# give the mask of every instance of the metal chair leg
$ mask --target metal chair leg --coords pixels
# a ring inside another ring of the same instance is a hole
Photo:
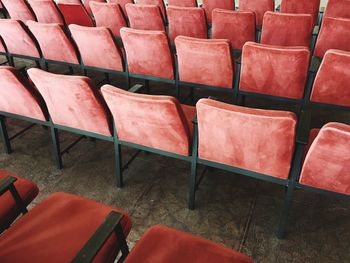
[[[277,237],[280,239],[283,239],[286,235],[286,229],[288,221],[288,215],[290,210],[292,206],[294,191],[294,184],[290,185],[292,186],[289,186],[286,193],[284,207],[283,207],[281,216],[279,224],[279,228],[277,233]]]
[[[61,154],[60,145],[59,139],[58,130],[53,127],[51,127],[51,136],[53,149],[53,153],[56,165],[58,169],[62,169],[63,167],[62,162],[62,158]]]
[[[6,126],[5,119],[4,117],[0,117],[0,136],[4,144],[5,152],[6,154],[10,154],[12,151],[11,145],[7,130]]]
[[[116,170],[117,187],[120,188],[124,187],[123,186],[123,182],[122,167],[121,149],[120,143],[119,145],[118,142],[115,141],[114,144],[115,152]]]

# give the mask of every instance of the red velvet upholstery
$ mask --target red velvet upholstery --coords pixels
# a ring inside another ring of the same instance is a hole
[[[275,9],[275,0],[240,0],[239,3],[239,11],[248,12],[254,12],[256,17],[256,24],[257,26],[261,26],[263,22],[263,19],[265,12],[270,11],[274,11]]]
[[[97,202],[73,195],[64,193],[54,193],[48,197],[19,220],[6,232],[0,238],[0,257],[3,263],[11,263],[26,262],[30,263],[47,262],[54,263],[71,262],[76,255],[103,222],[110,212],[114,210],[125,215],[121,222],[124,233],[127,236],[131,228],[131,222],[129,216],[123,211]],[[114,262],[115,257],[119,250],[117,238],[114,232],[106,242],[93,260],[94,263],[110,263]]]
[[[127,27],[127,23],[122,10],[120,6],[118,4],[114,3],[100,3],[92,1],[90,5],[95,21],[97,27],[105,27],[111,30],[114,36],[120,36],[120,29],[123,27]]]
[[[12,54],[21,55],[39,58],[40,56],[39,51],[34,41],[30,35],[26,32],[25,27],[22,23],[16,20],[8,19],[0,19],[0,35],[5,43],[8,51]]]
[[[73,38],[77,45],[80,53],[83,64],[87,66],[106,69],[119,71],[123,71],[123,61],[122,54],[118,46],[115,42],[112,33],[107,28],[101,27],[86,27],[75,25],[70,25],[69,28],[72,34]]]
[[[178,36],[175,40],[176,47],[178,58],[179,77],[180,81],[206,85],[210,86],[226,88],[232,88],[234,76],[234,65],[231,56],[231,50],[229,40],[203,39],[199,39],[188,37]]]
[[[215,263],[253,263],[252,259],[247,256],[203,238],[194,236],[190,234],[163,226],[157,225],[150,228],[141,238],[126,259],[125,263],[181,263]]]
[[[43,111],[43,101],[36,89],[35,89],[28,83],[27,79],[23,77],[17,72],[15,68],[7,66],[0,66],[0,107],[0,111],[14,114],[43,121],[47,120],[45,116],[46,110]]]
[[[3,5],[4,5],[9,14],[11,18],[11,19],[18,20],[25,22],[29,20],[36,20],[35,16],[29,8],[28,5],[25,0],[1,0]]]
[[[168,79],[174,79],[174,59],[169,44],[166,33],[161,31],[138,30],[127,28],[121,28],[121,36],[126,54],[129,72],[131,73],[151,76]]]
[[[132,0],[107,0],[108,3],[115,3],[119,4],[122,9],[125,16],[127,16],[127,14],[126,10],[125,5],[129,3],[132,4],[134,4],[134,1]]]
[[[191,132],[189,123],[196,114],[195,107],[186,106],[187,115],[185,114],[184,109],[180,103],[173,97],[167,96],[161,96],[138,94],[128,92],[109,85],[104,85],[101,90],[107,104],[113,115],[118,137],[121,140],[165,151],[188,156],[190,153]]]
[[[235,10],[235,0],[203,0],[203,2],[202,7],[204,8],[208,22],[212,22],[212,11],[216,8],[230,10]]]
[[[70,38],[66,34],[63,29],[61,25],[57,24],[49,24],[41,23],[33,21],[28,21],[27,24],[28,27],[35,37],[39,44],[42,54],[45,59],[50,60],[64,62],[74,64],[79,64],[78,56],[75,49],[72,44]]]
[[[302,46],[309,47],[312,35],[313,27],[312,20],[312,16],[307,14],[291,14],[270,12],[266,12],[263,19],[263,23],[260,43],[269,45],[284,46]]]
[[[91,2],[106,3],[106,1],[104,0],[82,0],[82,1],[87,12],[91,15],[92,15],[92,11],[90,5]]]
[[[164,2],[163,0],[138,0],[137,2],[138,4],[147,5],[157,5],[160,9],[163,17],[166,21],[167,15]]]
[[[38,22],[45,23],[57,23],[63,25],[64,25],[64,21],[62,15],[60,14],[58,9],[55,3],[51,0],[27,0],[36,16]]]
[[[180,36],[178,35],[200,38],[208,38],[207,29],[207,24],[204,10],[202,8],[194,7],[184,7],[170,6],[167,8],[168,20],[168,24],[169,22],[168,28],[170,40],[174,41],[175,37]]]
[[[168,5],[168,6],[172,6],[187,7],[197,7],[198,5],[196,0],[169,0],[167,1]]]
[[[94,25],[92,18],[90,16],[82,4],[70,3],[58,3],[58,6],[63,16],[66,23],[66,25],[74,24],[93,27]]]
[[[306,84],[309,64],[310,53],[308,49],[304,47],[281,47],[271,46],[249,42],[244,45],[242,55],[242,62],[240,82],[240,90],[245,91],[295,99],[300,99],[303,97],[305,85]]]
[[[304,14],[308,14],[312,15],[313,19],[313,25],[317,25],[320,5],[320,0],[309,0],[305,1],[295,0],[282,0],[280,10],[280,12],[285,13]]]
[[[135,29],[146,30],[156,30],[165,31],[165,26],[163,18],[161,11],[159,7],[155,5],[128,4],[126,4],[126,9],[129,21],[130,27]]]
[[[324,12],[324,17],[328,17],[343,18],[350,19],[350,1],[348,0],[328,0],[328,2],[326,8]]]
[[[61,75],[46,72],[36,68],[32,68],[27,71],[29,76],[43,97],[47,106],[52,120],[55,124],[82,130],[107,136],[111,136],[111,132],[108,119],[107,110],[102,98],[96,89],[95,90],[90,79],[86,77]]]
[[[196,105],[197,111],[199,135],[199,145],[198,152],[199,158],[245,169],[275,177],[283,179],[288,179],[294,147],[295,130],[297,121],[295,114],[291,112],[253,109],[228,104],[208,99],[202,99]]]
[[[349,158],[350,154],[350,126],[339,123],[329,123],[323,127],[312,144],[305,159],[300,178],[300,183],[310,186],[330,191],[348,195],[350,194],[350,162]]]
[[[11,193],[8,191],[0,196],[0,233],[10,226],[10,225],[17,217],[21,213]],[[0,170],[0,180],[8,176],[11,176],[17,178],[17,180],[14,184],[23,201],[26,206],[38,195],[39,189],[35,184],[28,180],[21,178],[10,172],[4,170]],[[3,260],[0,261],[3,262]]]
[[[254,13],[250,12],[239,12],[228,10],[218,9],[214,9],[212,13],[212,38],[217,39],[226,39],[230,40],[232,49],[241,49],[246,42],[251,41],[255,41],[255,32],[256,28],[255,23],[255,17]]]
[[[328,50],[325,55],[317,74],[314,82],[310,98],[311,101],[342,106],[350,107],[350,52],[346,52],[337,50]]]
[[[316,42],[314,54],[317,58],[318,57],[322,58],[328,49],[337,49],[346,51],[350,51],[350,19],[333,18],[329,17],[324,17],[321,28]]]

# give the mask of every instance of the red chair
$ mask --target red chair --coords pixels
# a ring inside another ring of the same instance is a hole
[[[350,1],[348,0],[328,0],[326,8],[324,12],[324,17],[342,18],[349,19],[350,19]]]
[[[167,2],[168,6],[172,6],[187,7],[198,7],[198,5],[197,0],[170,0]]]
[[[255,16],[253,12],[239,12],[227,10],[219,9],[214,9],[212,13],[212,39],[226,39],[230,40],[231,45],[232,49],[237,50],[241,50],[246,42],[256,40],[256,31]]]
[[[91,15],[92,15],[92,11],[90,5],[91,2],[103,3],[107,3],[106,2],[105,0],[82,0],[84,6],[87,12]]]
[[[28,2],[34,13],[36,17],[38,22],[43,23],[57,23],[63,26],[64,26],[64,20],[58,8],[53,0],[28,0]]]
[[[205,11],[208,23],[211,23],[212,21],[212,11],[217,8],[222,9],[231,10],[235,10],[235,0],[203,0],[203,2],[202,6]]]
[[[313,25],[316,26],[318,22],[318,18],[320,5],[320,0],[310,0],[306,1],[294,0],[282,0],[280,10],[280,12],[285,13],[304,14],[308,14],[312,15],[313,19]]]
[[[134,4],[134,0],[107,0],[108,3],[114,3],[119,4],[122,9],[125,16],[127,17],[127,13],[126,10],[125,5],[129,3],[132,4]]]
[[[162,15],[160,8],[156,5],[151,5],[131,4],[126,4],[126,8],[127,14],[129,21],[130,27],[134,29],[147,30],[154,30],[165,31],[165,22]]]
[[[256,20],[256,24],[257,28],[262,26],[264,14],[268,11],[272,11],[272,13],[275,9],[275,0],[240,0],[239,3],[239,11],[246,12],[254,12],[255,14]]]
[[[94,27],[94,23],[88,12],[87,12],[85,8],[80,2],[76,3],[75,1],[73,2],[59,1],[58,3],[58,7],[60,10],[64,18],[66,25],[75,24],[83,26],[87,26]]]
[[[26,1],[24,0],[1,0],[3,5],[9,14],[10,18],[16,20],[20,20],[23,22],[25,22],[29,20],[32,20],[36,21],[36,19],[33,13],[30,9]]]
[[[157,5],[160,9],[163,17],[166,22],[167,20],[167,15],[165,5],[163,0],[138,0],[137,3],[137,4],[148,5]]]
[[[208,36],[208,31],[206,19],[204,10],[202,8],[194,7],[184,7],[170,6],[167,8],[168,20],[168,28],[169,36],[172,43],[176,37],[180,35],[198,38],[202,38],[206,39]]]

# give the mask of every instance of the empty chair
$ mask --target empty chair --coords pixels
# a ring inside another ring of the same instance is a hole
[[[25,22],[29,20],[33,20],[35,21],[36,19],[33,13],[30,9],[26,1],[24,0],[1,0],[7,11],[8,12],[11,19],[18,20]]]
[[[134,0],[107,0],[108,3],[114,3],[119,4],[122,9],[123,12],[126,17],[127,15],[127,14],[126,10],[125,5],[129,3],[132,4],[134,4]]]
[[[114,36],[119,37],[120,37],[120,29],[123,27],[127,27],[127,23],[122,10],[119,4],[113,3],[102,3],[91,1],[90,5],[95,21],[97,27],[105,27],[111,30]]]
[[[180,35],[185,36],[200,38],[207,38],[208,34],[207,24],[204,10],[202,8],[194,7],[182,7],[170,6],[167,8],[168,20],[168,28],[170,40],[173,42],[175,38]]]
[[[324,12],[324,17],[344,18],[349,19],[350,19],[350,1],[348,0],[328,0],[326,8]]]
[[[85,8],[90,15],[92,15],[92,11],[90,5],[91,2],[103,3],[107,3],[106,2],[105,0],[82,0],[83,3]]]
[[[62,2],[58,2],[58,6],[64,18],[66,25],[74,24],[93,27],[94,23],[92,19],[89,14],[81,3],[70,2],[66,2],[64,1]]]
[[[256,20],[256,24],[257,28],[262,26],[264,14],[268,11],[274,11],[275,9],[275,0],[240,0],[239,3],[239,11],[248,12],[254,12],[255,14]]]
[[[312,16],[307,14],[290,14],[270,12],[266,12],[264,16],[262,29],[261,38],[260,42],[263,44],[281,46],[302,46],[309,47],[312,35],[313,27],[312,20]]]
[[[167,15],[164,2],[163,0],[138,0],[137,3],[137,4],[148,5],[157,5],[160,9],[163,17],[166,22],[167,18]]]
[[[128,4],[126,4],[126,9],[129,22],[131,28],[145,30],[158,30],[165,31],[165,23],[161,11],[159,7],[155,5]]]
[[[198,6],[197,1],[198,0],[168,0],[167,2],[168,6],[172,6],[187,7],[196,7]]]
[[[33,11],[34,12],[38,22],[43,23],[57,23],[61,25],[64,25],[64,20],[55,3],[53,0],[28,0],[28,2]]]
[[[214,9],[212,13],[212,39],[226,39],[230,40],[231,45],[232,49],[237,50],[241,50],[244,44],[249,41],[255,41],[256,37],[256,31],[255,16],[253,12],[238,12],[229,10],[219,9]]]
[[[203,0],[203,2],[202,6],[204,9],[206,14],[207,20],[210,24],[212,21],[212,11],[217,8],[222,9],[231,10],[235,10],[235,0]]]
[[[308,14],[312,15],[313,19],[313,26],[317,25],[318,21],[318,17],[320,5],[320,0],[310,0],[306,1],[294,0],[282,0],[280,10],[280,12],[285,13],[304,14]]]

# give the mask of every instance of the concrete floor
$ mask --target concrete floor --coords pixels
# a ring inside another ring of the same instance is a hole
[[[283,203],[284,191],[280,186],[256,180],[215,169],[206,170],[205,176],[197,193],[196,211],[187,210],[187,184],[190,168],[189,163],[153,154],[141,153],[124,173],[125,185],[122,190],[115,187],[113,145],[109,142],[84,140],[74,147],[64,158],[64,170],[56,170],[51,157],[50,136],[48,131],[39,126],[35,127],[17,138],[12,143],[14,152],[10,155],[3,154],[3,144],[0,142],[0,169],[6,169],[33,181],[39,185],[40,193],[31,206],[38,204],[47,196],[53,192],[62,191],[76,194],[124,209],[129,212],[133,221],[133,228],[127,240],[131,248],[148,228],[155,224],[163,224],[201,236],[252,256],[256,262],[328,262],[350,262],[349,250],[350,238],[350,203],[302,191],[297,191],[289,225],[289,233],[286,240],[280,240],[275,237],[281,207]],[[329,117],[349,118],[349,115],[333,113],[318,112],[314,124],[318,125]],[[172,86],[156,85],[152,84],[152,93],[175,94]],[[28,124],[11,120],[7,122],[11,135]],[[61,131],[60,136],[63,147],[73,141],[77,136]],[[124,148],[122,152],[125,163],[136,150]],[[123,87],[123,80],[114,79],[112,84]],[[259,102],[248,100],[248,106],[258,106]],[[197,96],[205,97],[209,94],[196,92]],[[95,83],[100,80],[102,76],[94,76]],[[265,107],[273,104],[264,102]],[[58,72],[63,70],[53,69]],[[214,95],[220,97],[220,93]]]

